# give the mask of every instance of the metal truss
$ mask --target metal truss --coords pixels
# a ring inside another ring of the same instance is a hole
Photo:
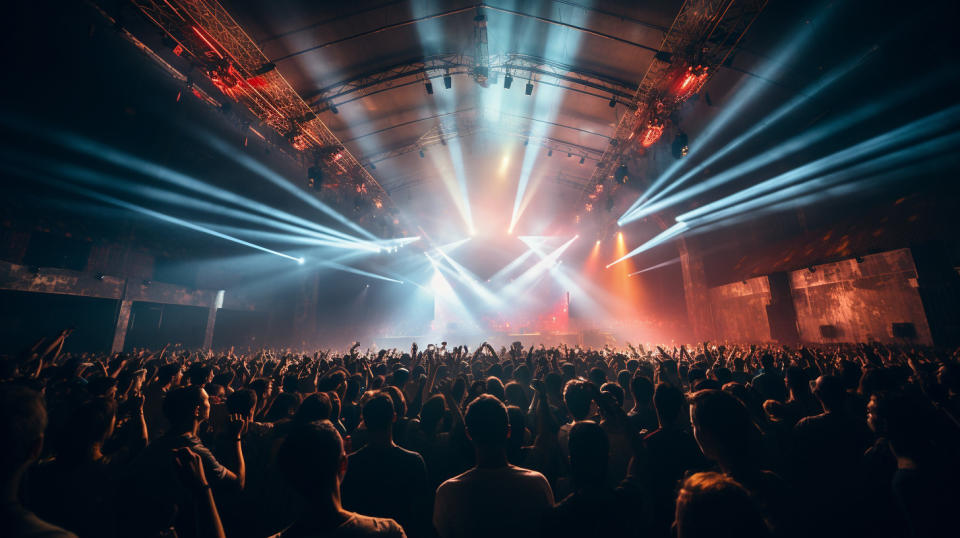
[[[268,125],[290,141],[294,148],[306,154],[338,148],[337,160],[325,163],[340,180],[355,183],[358,192],[368,192],[384,201],[390,201],[386,192],[352,154],[344,148],[339,140],[271,63],[248,35],[216,0],[132,0],[133,4],[158,26],[175,45],[174,53],[189,60],[203,71],[213,84],[232,100],[244,104],[263,124]]]
[[[520,139],[526,145],[531,143],[561,154],[575,155],[591,161],[599,161],[603,153],[603,150],[577,144],[557,138],[530,136],[529,122],[519,118],[501,117],[494,122],[479,116],[474,109],[470,109],[471,115],[463,114],[444,117],[433,127],[428,130],[414,142],[396,148],[372,155],[365,159],[366,164],[375,164],[407,154],[420,151],[437,144],[446,145],[451,139],[468,137],[483,131],[490,131]]]
[[[486,56],[486,67],[483,61],[476,62],[474,56],[459,54],[446,54],[414,59],[374,71],[364,73],[305,94],[314,111],[319,113],[344,104],[390,90],[423,82],[443,76],[470,75],[480,82],[479,73],[485,68],[482,84],[507,74],[542,84],[547,84],[606,100],[613,100],[628,107],[635,108],[635,90],[631,83],[609,76],[531,55],[513,53],[501,55]]]
[[[699,90],[728,58],[766,4],[768,0],[685,0],[635,93],[636,112],[622,117],[609,144],[582,195],[581,202],[595,191],[595,187],[611,178],[615,168],[637,150],[637,145],[648,125],[657,124],[662,127],[668,120],[670,113],[676,109],[688,98]],[[701,74],[691,91],[677,92],[677,82],[685,73],[694,68]]]

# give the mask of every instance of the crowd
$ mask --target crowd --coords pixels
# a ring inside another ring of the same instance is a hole
[[[170,349],[109,355],[60,353],[69,330],[0,362],[0,481],[4,497],[0,515],[0,535],[16,537],[441,537],[629,537],[956,536],[957,479],[960,448],[960,365],[957,352],[873,344],[804,347],[700,344],[694,347],[603,349],[467,346],[361,351],[359,344],[342,353],[267,350],[247,354]]]

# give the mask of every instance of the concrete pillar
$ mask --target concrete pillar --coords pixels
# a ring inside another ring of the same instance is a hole
[[[131,312],[132,302],[134,301],[122,298],[115,325],[115,329],[111,347],[111,354],[123,351],[126,333],[128,329]]]
[[[693,337],[697,341],[709,340],[714,335],[714,325],[709,300],[704,267],[702,258],[690,252],[686,239],[681,237],[678,241],[678,248],[680,259],[684,290],[684,296],[688,318]]]

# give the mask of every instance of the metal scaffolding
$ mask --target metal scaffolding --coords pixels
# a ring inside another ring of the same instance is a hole
[[[355,183],[359,192],[364,191],[386,202],[390,201],[387,193],[321,120],[261,51],[255,43],[216,0],[132,0],[135,6],[164,32],[173,45],[174,54],[188,59],[203,71],[213,84],[232,100],[245,104],[263,125],[268,125],[290,141],[294,148],[308,155],[314,152],[327,153],[332,148],[337,148],[337,159],[328,159],[324,163],[340,180]]]
[[[580,203],[583,209],[585,199],[595,191],[596,186],[612,178],[614,170],[631,155],[656,142],[669,119],[670,114],[704,86],[709,79],[727,60],[753,22],[766,5],[767,0],[685,0],[679,12],[634,95],[635,113],[623,115],[590,181],[584,188]]]
[[[318,113],[367,97],[398,88],[421,83],[448,75],[452,76],[467,75],[476,78],[482,63],[475,62],[474,56],[459,54],[446,54],[414,59],[358,75],[313,91],[305,92],[306,99]],[[512,53],[501,55],[488,56],[484,83],[507,74],[562,88],[608,101],[613,100],[627,107],[635,107],[635,86],[629,82],[605,75],[531,55]]]

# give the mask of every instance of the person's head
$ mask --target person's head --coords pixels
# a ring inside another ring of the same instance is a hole
[[[308,499],[316,499],[335,492],[339,494],[339,485],[346,471],[347,457],[344,451],[343,442],[336,428],[327,420],[301,424],[289,434],[281,446],[277,458],[281,473],[297,492]]]
[[[397,387],[402,387],[410,377],[410,372],[405,368],[401,367],[396,369],[393,373],[392,378],[390,384]]]
[[[655,389],[653,401],[658,420],[660,427],[665,427],[674,424],[679,417],[684,403],[684,397],[682,392],[677,388],[671,385],[664,383],[660,383]]]
[[[715,379],[719,384],[722,388],[722,385],[733,380],[732,373],[729,368],[724,367],[720,367],[713,370],[713,375]]]
[[[163,400],[163,413],[175,430],[188,430],[194,425],[201,423],[209,418],[210,406],[208,395],[201,385],[193,385],[168,392]]]
[[[265,378],[259,378],[251,381],[248,386],[257,393],[258,398],[258,402],[266,402],[271,395],[272,391],[272,380]]]
[[[559,373],[551,371],[544,377],[544,383],[547,391],[550,396],[558,399],[562,397],[563,377]]]
[[[249,420],[253,419],[257,405],[257,393],[250,388],[238,390],[228,395],[225,402],[228,414],[238,414],[245,417]]]
[[[113,399],[98,397],[84,403],[77,407],[67,425],[66,435],[61,436],[66,445],[60,448],[76,455],[94,445],[101,445],[112,433],[116,424],[117,404]]]
[[[828,375],[823,375],[817,378],[814,389],[814,394],[820,402],[825,412],[836,412],[841,410],[845,395],[845,390],[843,381],[840,377]]]
[[[525,363],[516,368],[513,372],[513,377],[520,383],[524,386],[529,386],[532,379],[530,370]]]
[[[503,402],[505,399],[505,390],[501,380],[497,377],[491,375],[486,380],[485,389],[485,393],[489,394],[496,397]]]
[[[810,393],[809,378],[805,370],[797,366],[789,366],[785,372],[785,379],[787,387],[794,396],[802,396]]]
[[[528,403],[526,395],[521,384],[515,381],[511,381],[504,387],[505,401],[506,405],[514,405],[524,409],[528,408]]]
[[[187,374],[191,385],[195,385],[202,386],[211,381],[213,377],[213,371],[211,367],[199,363],[195,363],[189,367]]]
[[[648,377],[641,376],[634,376],[630,382],[630,390],[637,405],[643,407],[650,407],[654,393],[654,386]]]
[[[422,408],[420,414],[420,418],[421,426],[425,432],[434,432],[443,418],[445,410],[445,400],[442,395],[436,394],[427,399]]]
[[[357,401],[360,393],[362,378],[359,374],[354,374],[349,377],[347,381],[346,390],[344,396],[344,401],[353,403]]]
[[[225,370],[215,375],[212,380],[212,383],[222,386],[226,389],[232,386],[235,376],[235,372],[232,370]]]
[[[609,450],[609,441],[606,433],[599,425],[592,421],[579,421],[571,428],[569,436],[569,453],[572,476],[575,488],[581,489],[594,487],[602,485],[606,479]]]
[[[611,382],[607,382],[601,386],[600,392],[604,393],[608,393],[612,395],[618,407],[622,407],[625,399],[625,394],[623,390],[617,383]]]
[[[395,412],[398,417],[402,417],[406,416],[407,408],[404,396],[401,390],[397,387],[393,385],[389,385],[382,388],[382,392],[386,393],[391,399],[393,403],[393,407]]]
[[[589,372],[589,379],[595,386],[600,387],[607,381],[606,376],[606,372],[602,368],[598,367],[592,367]]]
[[[759,461],[762,439],[760,430],[753,421],[749,412],[742,402],[732,395],[721,390],[702,390],[693,394],[690,401],[690,413],[694,436],[705,456],[718,463],[726,470],[742,468],[746,465],[754,464]]]
[[[935,409],[926,401],[916,394],[907,394],[896,392],[873,394],[867,406],[867,421],[869,426],[875,433],[888,439],[897,456],[913,459],[915,461],[922,460],[932,452],[931,432],[936,430]]]
[[[10,383],[0,384],[0,448],[0,482],[5,484],[18,479],[24,470],[39,457],[43,444],[44,432],[47,422],[47,417],[42,397],[39,393],[24,387]]]
[[[774,357],[768,353],[766,353],[761,356],[760,362],[765,372],[771,371],[774,367]]]
[[[504,447],[510,434],[510,428],[507,410],[501,401],[490,395],[484,394],[473,400],[467,407],[464,419],[467,435],[478,449],[492,449]]]
[[[524,443],[524,435],[526,427],[526,414],[518,406],[510,405],[507,409],[511,435],[509,436],[508,445],[513,454],[519,454]]]
[[[157,374],[157,382],[161,387],[165,387],[169,385],[178,383],[181,375],[181,366],[178,364],[165,364],[160,367]]]
[[[373,395],[364,405],[362,409],[362,414],[364,423],[368,431],[373,432],[390,432],[393,424],[397,420],[392,398],[384,391],[380,391]]]
[[[332,408],[331,401],[328,394],[320,392],[312,394],[304,399],[294,416],[294,420],[300,423],[312,422],[331,419],[332,413]]]
[[[571,379],[565,386],[563,396],[564,402],[570,415],[576,420],[584,420],[589,416],[592,400],[593,402],[593,391],[590,382],[580,379]]]
[[[295,414],[301,402],[299,394],[295,393],[282,392],[276,396],[267,413],[265,418],[267,422],[275,422],[290,418]]]
[[[770,531],[754,501],[747,490],[733,479],[720,473],[711,472],[695,473],[684,481],[677,496],[675,521],[677,538],[714,538],[721,537],[754,538],[765,538],[770,536]]]

